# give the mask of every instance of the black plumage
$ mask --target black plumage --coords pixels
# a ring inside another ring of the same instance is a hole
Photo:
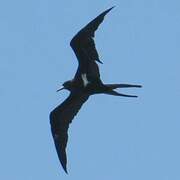
[[[105,84],[101,81],[100,76],[99,68],[96,62],[102,63],[99,58],[98,53],[96,49],[94,40],[95,32],[100,24],[101,24],[105,16],[113,7],[102,13],[89,23],[76,34],[71,41],[70,44],[78,60],[78,68],[73,79],[64,83],[62,88],[58,90],[66,89],[70,91],[69,97],[61,104],[54,109],[50,114],[50,118],[51,130],[55,145],[58,156],[61,164],[65,172],[67,173],[67,166],[66,168],[67,162],[66,149],[68,138],[68,131],[69,125],[82,106],[88,99],[90,95],[102,93],[107,94],[118,96],[137,97],[137,96],[122,94],[113,90],[117,88],[140,87],[142,85],[120,84]]]

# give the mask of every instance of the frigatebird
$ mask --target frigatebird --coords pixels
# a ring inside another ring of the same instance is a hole
[[[140,88],[142,85],[122,84],[105,84],[101,81],[100,76],[99,68],[96,62],[102,63],[99,58],[99,56],[95,46],[94,38],[95,36],[95,32],[98,28],[98,27],[102,22],[105,16],[113,7],[108,9],[102,13],[89,23],[76,34],[71,40],[70,44],[78,60],[78,68],[74,77],[72,80],[66,81],[61,89],[57,90],[58,91],[65,89],[70,91],[69,97],[61,104],[54,109],[50,114],[50,118],[51,130],[59,160],[65,172],[67,173],[67,168],[66,166],[67,162],[66,149],[68,138],[68,131],[69,125],[84,103],[88,100],[89,96],[96,94],[101,94],[101,93],[118,96],[132,97],[136,97],[138,96],[122,94],[113,89],[120,88],[128,88],[133,87]]]

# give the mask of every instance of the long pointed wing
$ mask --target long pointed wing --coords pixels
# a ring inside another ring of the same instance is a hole
[[[99,56],[95,46],[95,43],[93,37],[95,36],[95,32],[104,19],[105,16],[113,7],[109,9],[108,9],[102,13],[89,23],[74,36],[70,43],[70,45],[74,51],[79,62],[79,64],[84,63],[88,63],[85,61],[90,60],[102,62],[99,60]]]
[[[74,117],[78,112],[83,104],[84,103],[85,103],[89,96],[85,94],[73,94],[75,95],[70,94],[70,96],[61,104],[54,109],[50,114],[50,116],[51,130],[55,145],[59,160],[65,172],[67,173],[67,169],[66,166],[67,162],[66,149],[68,138],[68,131],[69,125],[72,121]]]

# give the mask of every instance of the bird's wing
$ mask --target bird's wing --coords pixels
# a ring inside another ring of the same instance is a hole
[[[101,63],[100,59],[99,61],[99,56],[95,46],[94,38],[95,34],[96,29],[97,30],[99,26],[102,22],[105,16],[113,7],[108,9],[102,13],[89,23],[76,34],[73,38],[70,43],[70,45],[74,51],[79,63],[79,68],[81,72],[85,73],[87,72],[88,64],[89,61],[97,61]],[[76,74],[77,76],[77,73]]]
[[[50,114],[50,116],[51,130],[55,145],[58,156],[59,159],[62,166],[66,173],[67,173],[67,169],[66,166],[67,162],[66,151],[66,147],[68,139],[68,129],[69,125],[72,121],[74,117],[78,112],[83,104],[84,103],[85,103],[89,96],[90,95],[82,94],[74,94],[73,96],[72,92],[69,97],[61,104],[54,109]]]
[[[82,78],[81,76],[82,74],[86,74],[89,82],[90,80],[91,82],[95,80],[100,80],[100,73],[99,68],[96,62],[94,61],[90,61],[88,64],[88,66],[86,70],[87,71],[82,71],[82,69],[80,68],[77,69],[74,79],[77,80],[78,78],[78,80]]]

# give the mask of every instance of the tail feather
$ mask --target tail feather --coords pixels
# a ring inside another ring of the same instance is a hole
[[[110,91],[105,92],[105,94],[117,96],[131,97],[136,97],[137,98],[139,96],[133,95],[128,95],[116,92],[117,91],[112,90]]]
[[[140,88],[143,86],[139,85],[127,84],[104,84],[111,89],[122,88],[132,88],[132,87],[136,88]]]
[[[131,87],[137,88],[141,88],[142,86],[141,85],[127,84],[105,84],[106,87],[108,87],[108,90],[103,93],[116,96],[132,97],[139,97],[135,95],[128,95],[124,94],[114,91],[114,89],[121,88],[133,88]]]

